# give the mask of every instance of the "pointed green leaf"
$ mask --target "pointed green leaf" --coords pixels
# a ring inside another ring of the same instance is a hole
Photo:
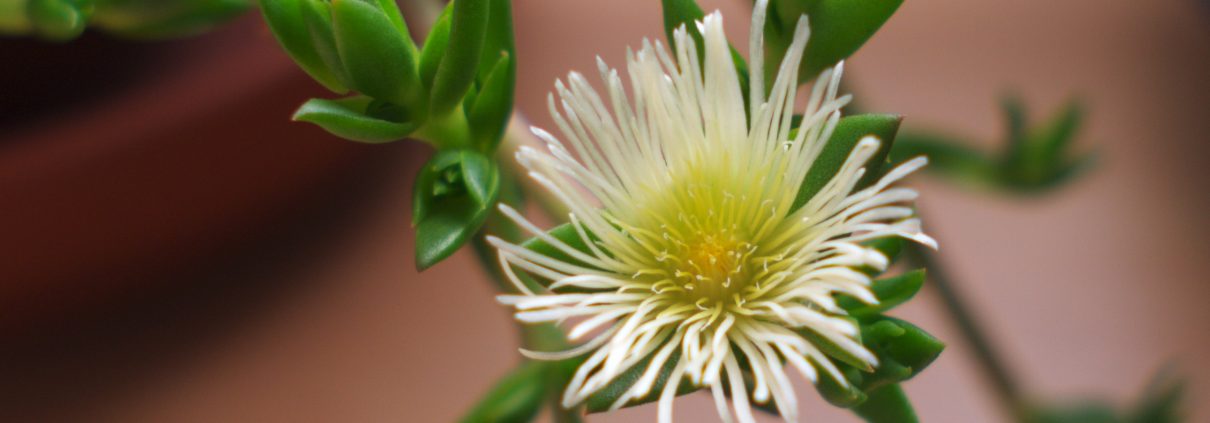
[[[499,196],[499,172],[497,166],[480,153],[466,150],[444,150],[435,155],[421,170],[416,180],[413,195],[413,221],[416,228],[416,260],[418,268],[423,270],[446,258],[464,244],[484,223]]]
[[[376,6],[360,0],[333,0],[331,4],[334,36],[341,60],[354,88],[367,96],[403,105],[411,105],[418,89],[418,80],[416,64],[412,49],[404,35],[400,34],[386,13]]]
[[[490,73],[495,72],[496,62],[507,56],[514,61],[510,68],[515,68],[515,60],[516,56],[511,6],[511,0],[490,0],[489,14],[483,47],[481,53],[476,80],[482,82],[487,80]]]
[[[422,85],[426,90],[431,89],[435,75],[447,49],[450,34],[452,5],[447,5],[437,19],[424,42],[420,55],[419,68],[419,74]]]
[[[513,105],[515,78],[515,68],[509,55],[505,52],[488,75],[468,112],[468,118],[476,144],[482,146],[485,151],[493,151],[503,135],[508,123]]]
[[[829,182],[841,168],[858,142],[867,136],[876,136],[881,142],[880,148],[865,166],[866,173],[858,187],[870,184],[880,175],[903,117],[896,115],[870,114],[848,116],[841,119],[804,179],[794,204],[795,209],[805,204]]]
[[[498,197],[500,184],[499,171],[497,166],[487,157],[479,153],[468,150],[461,150],[460,158],[462,178],[468,192],[480,209],[487,209],[494,206],[494,200]]]
[[[854,412],[868,423],[915,423],[919,421],[909,400],[899,384],[890,384],[873,390],[868,393],[868,400],[853,408]]]
[[[785,52],[793,40],[793,34],[799,19],[804,14],[808,15],[811,34],[800,69],[799,82],[805,82],[811,80],[824,70],[855,53],[893,14],[904,0],[771,0],[766,30],[769,52],[766,56],[766,69],[776,71]]]
[[[867,391],[887,384],[901,382],[915,376],[935,360],[945,348],[945,344],[921,329],[905,321],[890,317],[882,317],[862,325],[862,343],[879,358],[880,364],[873,374],[864,375],[861,386]]]
[[[462,102],[464,97],[474,80],[478,67],[478,62],[483,48],[489,13],[489,0],[456,0],[447,7],[452,7],[450,34],[448,46],[435,75],[430,100],[430,109],[433,114],[441,115],[449,112]]]
[[[293,116],[293,120],[308,122],[318,125],[333,134],[349,140],[370,143],[381,143],[395,141],[405,138],[417,127],[413,124],[390,121],[369,116],[365,113],[372,100],[361,95],[338,100],[311,99],[298,109]]]
[[[104,29],[108,33],[127,38],[138,39],[160,39],[194,35],[213,28],[243,14],[252,4],[253,0],[179,0],[175,1],[153,0],[97,0],[96,10],[90,22],[92,26]]]
[[[314,44],[313,38],[303,13],[304,2],[310,0],[276,0],[258,2],[265,20],[276,38],[292,59],[307,73],[318,82],[330,90],[341,94],[346,93],[347,89],[334,70],[330,68],[321,56]]]
[[[544,379],[549,371],[549,363],[532,361],[527,361],[519,366],[499,381],[460,422],[465,423],[485,423],[530,422],[534,419],[542,407],[546,398],[546,383]]]
[[[875,297],[879,300],[879,304],[866,304],[852,297],[842,296],[837,298],[837,303],[851,315],[860,319],[874,316],[889,310],[913,297],[923,285],[925,278],[925,271],[921,269],[905,273],[900,275],[874,281],[871,287]]]

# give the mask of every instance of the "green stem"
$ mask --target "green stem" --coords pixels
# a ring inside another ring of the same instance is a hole
[[[954,282],[932,250],[916,244],[908,244],[905,257],[916,267],[925,267],[932,286],[941,298],[945,310],[956,326],[965,342],[971,347],[979,366],[988,379],[1003,407],[1017,421],[1022,422],[1027,421],[1024,398],[1018,385],[989,339],[984,335],[985,331],[980,326],[974,314],[961,299]]]

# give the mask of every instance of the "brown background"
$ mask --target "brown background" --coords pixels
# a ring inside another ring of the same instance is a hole
[[[1051,196],[1026,201],[963,191],[927,178],[914,180],[925,192],[920,203],[963,290],[1026,387],[1041,398],[1132,400],[1156,369],[1172,361],[1192,380],[1187,403],[1192,421],[1210,421],[1210,331],[1203,264],[1210,255],[1206,172],[1210,122],[1210,13],[1196,1],[910,1],[849,64],[847,76],[869,110],[901,112],[915,128],[938,126],[989,141],[1002,132],[995,99],[1008,88],[1017,88],[1038,116],[1048,114],[1073,94],[1085,100],[1091,114],[1078,146],[1100,153],[1100,166],[1085,179]],[[340,150],[360,158],[351,176],[334,176],[277,216],[293,225],[252,225],[244,241],[229,241],[221,254],[205,255],[171,275],[152,278],[90,308],[66,313],[0,341],[0,420],[179,421],[453,421],[518,359],[513,328],[466,251],[420,276],[413,271],[408,205],[410,177],[428,150],[401,144]],[[592,72],[597,53],[617,67],[627,46],[662,33],[657,1],[516,0],[521,109],[539,125],[548,125],[543,102],[553,80],[571,69]],[[237,94],[277,99],[199,113],[210,126],[238,125],[245,142],[273,142],[286,152],[294,142],[310,146],[342,142],[306,125],[284,123],[293,105],[319,92],[293,69],[254,18],[240,23],[242,53],[235,65],[212,67],[212,78],[261,75]],[[897,313],[953,343],[932,368],[906,386],[926,422],[1002,421],[995,404],[932,294],[927,292]],[[852,417],[825,405],[803,384],[804,421],[853,421]],[[735,40],[745,39],[749,3],[730,0],[702,3],[723,9]],[[677,402],[683,422],[713,417],[707,397],[691,396]],[[598,418],[594,421],[652,421],[655,409],[642,407]],[[214,149],[239,156],[239,144],[215,143]],[[160,131],[164,144],[190,138]],[[251,125],[251,121],[282,122],[281,127]],[[217,183],[236,187],[246,183],[234,179]],[[62,256],[61,266],[71,268],[75,259]],[[284,141],[280,127],[296,130]]]

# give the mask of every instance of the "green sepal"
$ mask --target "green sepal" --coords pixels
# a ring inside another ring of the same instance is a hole
[[[478,70],[478,64],[483,49],[489,14],[490,0],[457,0],[450,3],[447,7],[451,8],[449,41],[434,77],[429,101],[431,114],[439,115],[448,113],[460,104],[473,83]]]
[[[867,393],[868,399],[861,404],[853,408],[853,412],[869,423],[915,423],[919,420],[910,402],[902,388],[899,384],[889,384],[871,391]]]
[[[874,249],[885,256],[889,266],[894,264],[903,248],[906,241],[902,238],[897,236],[888,236],[867,241],[862,243],[863,246]],[[863,266],[856,269],[872,277],[877,276],[884,271],[870,266]]]
[[[449,256],[465,243],[484,223],[499,196],[500,186],[500,175],[498,166],[487,157],[475,151],[467,150],[445,150],[437,153],[421,170],[415,181],[413,193],[413,223],[416,228],[416,264],[418,269],[424,270]]]
[[[871,289],[875,296],[879,300],[879,304],[866,304],[854,298],[847,296],[840,296],[836,298],[838,305],[847,311],[849,315],[859,319],[872,317],[885,312],[911,299],[920,289],[923,285],[925,280],[925,271],[921,269],[895,276],[877,280],[872,283]]]
[[[345,93],[348,89],[339,76],[337,70],[332,69],[319,53],[304,14],[304,3],[311,0],[275,0],[258,2],[263,16],[274,36],[292,59],[310,76],[331,91],[341,94]]]
[[[502,56],[495,63],[492,70],[485,79],[480,90],[476,95],[472,106],[468,108],[468,120],[474,142],[485,151],[493,151],[503,135],[508,123],[513,104],[515,79],[515,67],[507,52],[502,52]]]
[[[652,353],[618,376],[607,385],[589,397],[585,402],[587,413],[597,413],[606,411],[641,378],[642,374],[647,371],[656,352]],[[657,401],[682,355],[679,348],[671,353],[661,368],[648,394],[642,397],[630,400],[622,407],[629,407]],[[682,378],[677,389],[677,395],[682,395],[696,391],[701,388],[693,386],[688,380]]]
[[[835,406],[845,408],[851,408],[861,404],[867,400],[868,395],[856,385],[853,381],[861,379],[861,372],[842,363],[835,363],[848,383],[838,380],[828,372],[821,369],[817,370],[818,375],[815,387],[818,393],[829,403]]]
[[[338,100],[312,99],[303,104],[293,115],[293,120],[312,123],[339,137],[355,141],[370,143],[381,143],[395,141],[405,138],[415,130],[417,125],[413,123],[395,121],[373,116],[372,108],[373,100],[363,96],[355,96]]]
[[[805,177],[793,206],[794,210],[805,204],[816,194],[838,173],[853,149],[862,138],[873,135],[881,141],[879,149],[865,165],[866,172],[859,184],[858,189],[873,182],[881,175],[882,168],[887,162],[887,156],[895,139],[902,117],[897,115],[879,114],[864,114],[841,118]]]
[[[547,394],[545,379],[551,368],[546,362],[526,361],[498,381],[495,385],[460,422],[465,423],[530,422],[535,418],[544,404]]]
[[[252,0],[96,0],[96,10],[91,20],[91,25],[103,29],[107,32],[118,36],[135,39],[160,39],[194,35],[205,31],[239,16],[252,6]]]
[[[414,47],[409,45],[408,38],[399,32],[389,16],[375,5],[359,0],[332,0],[331,5],[334,36],[341,60],[353,88],[370,97],[412,107],[419,88]]]
[[[592,266],[572,257],[566,253],[538,237],[534,237],[522,243],[521,246],[528,249],[558,261],[580,266],[592,268]],[[588,246],[571,223],[565,223],[548,230],[547,234],[575,249],[586,254],[592,254]],[[586,230],[585,234],[594,240],[593,235]],[[543,285],[548,285],[551,281],[544,281]]]
[[[768,51],[765,68],[771,72],[776,72],[787,49],[792,42],[795,29],[802,14],[808,15],[811,35],[800,66],[798,79],[800,83],[812,80],[824,70],[851,56],[887,21],[902,4],[903,0],[772,0],[769,7],[767,23],[765,28]]]
[[[87,26],[90,15],[93,9],[91,1],[71,0],[29,0],[26,6],[26,11],[29,21],[37,34],[42,37],[50,40],[61,41],[71,40],[81,35]]]

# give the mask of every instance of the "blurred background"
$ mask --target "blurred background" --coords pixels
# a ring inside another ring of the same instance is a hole
[[[0,40],[0,263],[0,421],[454,421],[519,359],[514,326],[467,250],[421,275],[414,271],[409,211],[411,178],[431,151],[415,142],[373,146],[346,142],[288,117],[305,98],[329,96],[291,63],[254,12],[210,34],[176,41],[128,42],[92,32],[66,45],[21,38]],[[1156,371],[1171,362],[1190,383],[1184,407],[1189,421],[1210,421],[1210,292],[1203,268],[1210,257],[1210,182],[1210,7],[1196,0],[1118,1],[910,0],[848,64],[846,78],[868,111],[904,113],[908,128],[944,128],[989,144],[1004,131],[995,100],[1008,91],[1019,93],[1037,116],[1046,116],[1077,95],[1090,111],[1078,148],[1099,153],[1098,167],[1077,182],[1049,195],[1027,199],[969,191],[923,176],[912,181],[924,191],[920,205],[942,247],[942,256],[1006,360],[1032,394],[1058,402],[1092,398],[1131,403]],[[596,54],[618,67],[628,46],[662,33],[658,1],[515,0],[519,110],[539,126],[551,126],[543,101],[554,80],[570,70],[594,72]],[[905,385],[923,422],[1005,421],[969,353],[928,288],[897,313],[951,344],[931,368]],[[745,45],[751,3],[743,0],[701,1],[705,9],[722,9],[736,45]],[[827,406],[802,382],[798,392],[810,421],[854,421],[847,412]],[[677,402],[682,420],[716,419],[708,398],[698,393]],[[655,408],[644,405],[590,421],[654,421]]]

